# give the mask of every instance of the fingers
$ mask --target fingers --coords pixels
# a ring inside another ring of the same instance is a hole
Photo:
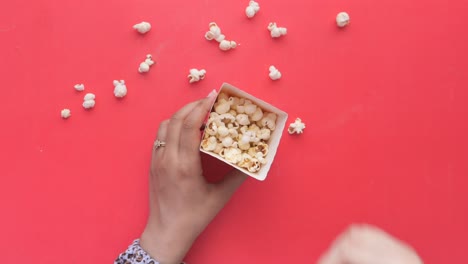
[[[169,124],[169,120],[165,120],[161,122],[158,129],[156,140],[163,141],[161,142],[166,142],[167,138],[167,133]],[[158,148],[154,147],[153,150],[153,157],[157,158],[162,156],[162,152],[163,153],[165,149],[165,145],[164,147],[160,147]]]
[[[162,157],[165,150],[165,147],[160,147],[156,148],[155,145],[153,148],[151,164],[150,182],[149,186],[150,190],[149,194],[150,196],[150,203],[151,207],[155,207],[155,203],[154,196],[157,191],[156,190],[157,179],[154,177],[158,176],[154,173],[154,169],[158,166],[157,163],[160,162]],[[169,123],[169,120],[165,120],[160,123],[157,134],[156,139],[165,142],[167,138],[167,131]]]
[[[217,199],[227,202],[236,190],[240,187],[247,177],[247,175],[238,170],[232,170],[232,171],[228,173],[225,177],[223,181],[222,181],[216,185],[216,189]]]
[[[176,154],[180,147],[181,143],[181,139],[185,137],[187,134],[181,135],[181,131],[190,131],[189,135],[190,134],[195,134],[194,130],[198,132],[198,136],[197,140],[199,140],[199,130],[203,123],[204,118],[209,110],[208,108],[210,107],[217,94],[214,89],[206,98],[196,101],[190,103],[186,105],[173,115],[170,121],[167,134],[167,146],[166,151],[172,153]],[[187,142],[189,142],[189,145],[193,146],[195,137],[193,135],[190,139],[184,140],[184,149],[187,148]],[[205,110],[205,113],[201,121],[197,121]]]
[[[200,127],[202,127],[205,119],[211,108],[213,101],[216,97],[216,92],[210,94],[207,98],[198,101],[198,103],[184,120],[180,134],[180,143],[179,147],[181,152],[187,157],[197,154],[200,143]]]
[[[175,153],[179,150],[180,138],[180,133],[185,119],[195,107],[199,104],[200,99],[199,101],[192,102],[188,104],[183,107],[171,117],[168,128],[167,133],[167,144],[166,151],[169,152]]]

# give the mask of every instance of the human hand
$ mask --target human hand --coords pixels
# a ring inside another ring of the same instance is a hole
[[[205,228],[229,200],[232,195],[245,179],[246,175],[236,170],[229,172],[221,182],[214,184],[207,183],[203,176],[199,146],[201,140],[200,129],[217,94],[214,90],[205,98],[188,104],[174,114],[170,120],[163,121],[160,125],[158,132],[157,139],[166,143],[165,147],[153,148],[149,182],[150,188],[150,210],[147,225],[140,239],[140,244],[145,251],[162,264],[179,264],[182,260],[196,238]]]
[[[339,236],[333,243],[331,247],[319,260],[317,264],[421,264],[423,263],[414,250],[410,246],[386,233],[382,230],[370,225],[353,225],[346,231]]]

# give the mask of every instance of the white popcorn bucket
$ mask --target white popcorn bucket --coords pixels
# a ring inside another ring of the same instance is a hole
[[[200,151],[216,158],[242,172],[256,179],[261,181],[265,180],[269,171],[277,151],[283,131],[285,127],[288,117],[287,113],[275,107],[270,104],[251,95],[227,83],[223,83],[218,93],[225,93],[231,96],[248,99],[261,108],[265,112],[269,112],[273,113],[277,115],[276,127],[271,133],[270,139],[266,142],[269,146],[269,150],[267,155],[265,158],[267,163],[263,165],[258,172],[251,172],[243,168],[231,163],[227,161],[216,153],[204,150],[201,146],[199,147]],[[213,105],[210,112],[213,110]]]

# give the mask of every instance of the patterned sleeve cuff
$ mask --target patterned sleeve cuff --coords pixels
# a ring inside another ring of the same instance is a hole
[[[124,253],[121,253],[118,258],[114,261],[114,264],[158,264],[160,263],[150,257],[148,253],[147,253],[141,248],[139,239],[137,239],[133,241],[133,242]]]
[[[158,264],[160,263],[149,256],[149,254],[141,248],[139,239],[137,239],[133,241],[133,242],[124,253],[121,253],[118,258],[114,261],[114,264]],[[184,262],[180,264],[185,264]]]

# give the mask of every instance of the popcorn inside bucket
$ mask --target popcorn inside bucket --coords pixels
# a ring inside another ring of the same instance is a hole
[[[200,147],[201,151],[217,158],[225,162],[251,176],[260,180],[264,180],[274,158],[287,117],[286,113],[240,90],[228,84],[224,83],[212,108],[208,118]]]

